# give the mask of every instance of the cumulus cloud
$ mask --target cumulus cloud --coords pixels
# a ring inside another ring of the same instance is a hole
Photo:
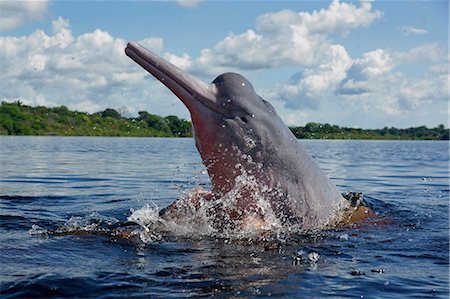
[[[382,49],[378,49],[363,54],[361,58],[354,59],[351,66],[345,75],[345,77],[340,83],[335,90],[336,94],[349,95],[359,95],[367,93],[374,90],[374,88],[371,83],[390,72],[395,66],[394,60],[389,53]]]
[[[380,49],[366,53],[360,58],[355,60],[353,65],[337,91],[337,96],[341,96],[344,101],[355,101],[371,110],[394,116],[398,116],[426,106],[439,105],[448,101],[448,71],[443,72],[441,68],[435,67],[441,65],[449,66],[445,55],[439,56],[438,53],[444,54],[444,50],[433,44],[428,45],[421,45],[406,52],[390,52]],[[421,76],[408,76],[398,70],[405,66],[410,66],[411,62],[426,62],[426,67]],[[428,49],[430,55],[425,55]]]
[[[333,0],[328,8],[313,12],[312,14],[304,12],[298,13],[302,20],[302,25],[306,27],[310,28],[311,32],[316,33],[328,34],[332,33],[347,34],[349,30],[362,26],[365,27],[369,25],[384,14],[380,11],[372,11],[372,7],[371,2],[362,1],[359,7],[349,3],[342,3],[337,0]]]
[[[230,69],[247,72],[282,67],[298,67],[298,71],[286,82],[277,85],[264,91],[264,96],[277,103],[276,108],[282,111],[283,116],[291,122],[304,120],[304,109],[319,110],[322,102],[330,103],[335,101],[339,105],[358,105],[364,112],[377,111],[382,114],[396,116],[431,103],[444,102],[447,97],[448,76],[442,71],[439,76],[429,74],[445,61],[445,51],[436,44],[427,44],[402,52],[383,49],[377,49],[364,53],[359,57],[351,57],[343,45],[333,43],[335,34],[344,36],[354,29],[368,26],[383,16],[382,12],[373,10],[370,2],[352,3],[342,3],[335,0],[327,8],[312,12],[296,12],[289,10],[263,14],[257,18],[255,29],[249,29],[239,34],[231,34],[216,44],[213,48],[204,49],[193,65],[198,71],[217,73]],[[408,63],[428,63],[430,70],[421,77],[408,77],[397,70]],[[412,34],[424,33],[418,28],[405,28]]]
[[[16,37],[0,37],[0,66],[2,70],[0,74],[0,101],[12,101],[19,100],[26,104],[54,106],[59,105],[65,105],[72,109],[93,112],[110,107],[120,107],[127,106],[130,113],[135,113],[140,110],[146,110],[149,106],[166,108],[166,115],[168,110],[167,103],[159,104],[154,101],[165,98],[159,87],[153,90],[154,85],[159,85],[156,81],[148,80],[149,75],[137,66],[124,54],[125,40],[113,36],[107,32],[99,29],[77,36],[73,36],[69,21],[60,17],[52,22],[52,33],[48,34],[42,30],[38,30],[28,36]],[[163,53],[163,39],[156,37],[151,37],[138,42],[160,53]],[[183,62],[182,57],[173,62],[178,63]],[[159,93],[158,97],[154,96],[151,92]],[[154,109],[154,113],[164,113]]]
[[[195,58],[184,56],[184,60],[180,61],[186,70],[199,74],[215,75],[227,71],[249,72],[284,67],[298,67],[300,72],[288,82],[279,84],[273,88],[265,91],[265,96],[273,99],[282,100],[289,109],[311,108],[317,110],[322,99],[330,98],[341,85],[341,81],[345,79],[347,71],[355,64],[343,45],[332,43],[331,36],[338,34],[344,36],[351,30],[355,28],[368,26],[384,14],[380,11],[374,11],[370,2],[362,2],[358,4],[344,3],[334,0],[327,8],[311,12],[297,12],[289,10],[263,14],[257,18],[255,28],[249,29],[239,34],[231,33],[213,47],[202,50],[199,57]],[[363,72],[376,71],[367,65]]]
[[[391,58],[389,54],[385,51],[381,49],[377,49],[377,50],[369,52],[363,54],[362,58],[355,60],[354,65],[356,72],[361,79],[367,80],[373,77],[379,76],[384,74],[388,72],[393,69],[394,63]]]
[[[289,10],[283,10],[279,12],[263,14],[256,21],[256,30],[250,29],[240,34],[231,34],[210,49],[204,49],[195,64],[204,71],[217,71],[226,67],[253,70],[291,65],[310,66],[318,64],[326,52],[333,52],[337,45],[331,45],[328,36],[336,33],[345,34],[351,29],[363,26],[367,26],[383,15],[381,11],[373,11],[370,2],[362,2],[359,6],[352,4],[344,3],[334,0],[328,8],[310,13],[304,12],[296,12]]]
[[[370,2],[362,2],[358,5],[350,3],[345,3],[335,0],[326,9],[310,12],[296,12],[289,10],[263,14],[256,19],[256,29],[250,29],[240,34],[230,34],[212,48],[202,50],[199,58],[195,60],[193,71],[215,74],[228,70],[242,70],[247,71],[269,69],[279,67],[297,66],[302,70],[301,75],[287,83],[278,85],[266,93],[268,97],[284,100],[289,108],[317,108],[320,100],[328,97],[339,87],[347,72],[353,65],[352,59],[342,45],[333,43],[330,37],[336,34],[345,35],[352,29],[367,26],[384,15],[381,11],[374,11]]]
[[[277,109],[284,111],[284,116],[290,115],[289,119],[293,120],[293,110],[299,115],[304,109],[317,110],[321,108],[321,103],[339,102],[340,106],[346,103],[360,106],[365,112],[376,111],[389,115],[399,115],[401,111],[406,112],[431,103],[441,103],[447,99],[448,76],[440,65],[445,64],[445,51],[436,44],[425,44],[404,52],[382,49],[377,49],[364,53],[359,57],[351,58],[344,46],[332,42],[336,34],[344,36],[355,28],[368,26],[383,16],[382,12],[373,10],[370,2],[362,2],[358,5],[351,3],[342,3],[336,0],[327,8],[312,12],[296,12],[289,10],[263,14],[256,19],[256,29],[249,29],[239,34],[230,34],[212,48],[202,50],[200,57],[196,59],[195,68],[199,71],[219,73],[228,69],[239,70],[246,72],[283,67],[298,67],[298,71],[286,82],[277,85],[264,91],[264,96],[278,103]],[[398,70],[410,63],[417,63],[429,65],[429,70],[420,77],[408,77]],[[407,28],[411,33],[418,34],[423,33],[418,29]],[[439,68],[439,76],[433,75],[429,72],[436,73]]]
[[[41,20],[47,14],[48,1],[41,0],[43,1],[0,1],[0,32],[4,32],[13,30],[26,23],[29,22]]]
[[[305,68],[303,72],[297,73],[291,78],[290,83],[279,85],[266,95],[272,98],[278,98],[286,102],[287,106],[294,109],[303,108],[318,108],[319,102],[325,98],[329,98],[333,91],[338,88],[340,83],[346,76],[347,71],[352,65],[352,60],[345,49],[340,45],[330,45],[328,52],[321,53],[321,63],[312,67]]]

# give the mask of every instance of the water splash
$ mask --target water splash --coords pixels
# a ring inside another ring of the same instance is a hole
[[[48,230],[45,229],[39,226],[40,225],[33,224],[32,227],[28,232],[31,235],[39,235],[44,236],[48,234]]]
[[[145,243],[151,243],[162,240],[161,229],[164,220],[159,217],[159,211],[158,206],[154,204],[151,207],[148,203],[145,206],[137,210],[131,210],[132,214],[128,218],[128,220],[137,224],[144,230],[137,233],[141,240]]]
[[[94,212],[85,217],[79,216],[74,216],[69,219],[64,225],[56,230],[57,233],[84,232],[107,231],[109,227],[113,226],[119,222],[116,218],[104,216]]]
[[[123,223],[113,217],[107,217],[94,212],[93,212],[86,216],[73,216],[60,226],[55,229],[45,228],[35,224],[33,224],[31,229],[27,232],[31,235],[49,236],[50,235],[58,236],[69,235],[96,235],[117,236],[121,236]],[[131,234],[127,232],[127,236]]]
[[[184,193],[181,198],[167,208],[158,213],[158,206],[146,205],[139,209],[133,210],[128,220],[136,223],[142,227],[141,239],[145,242],[150,242],[161,239],[155,236],[166,234],[185,237],[215,237],[229,239],[249,239],[260,238],[272,234],[280,234],[291,229],[283,226],[282,221],[274,211],[270,200],[277,196],[284,196],[283,191],[278,188],[263,186],[255,176],[245,171],[241,166],[237,164],[236,168],[242,173],[235,178],[234,187],[224,195],[213,198],[211,194],[199,188]]]

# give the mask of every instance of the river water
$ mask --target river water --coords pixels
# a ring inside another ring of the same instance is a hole
[[[0,137],[0,212],[1,216],[0,257],[1,298],[53,297],[111,298],[134,297],[250,297],[263,296],[313,298],[333,297],[366,298],[449,298],[449,143],[444,141],[344,141],[300,140],[342,192],[353,191],[363,192],[366,200],[386,221],[380,224],[327,230],[319,233],[277,240],[276,247],[263,242],[245,242],[202,235],[160,235],[156,239],[137,237],[127,239],[99,233],[127,223],[131,215],[163,208],[196,186],[209,187],[209,182],[192,139],[69,137]],[[66,227],[76,227],[87,233],[51,234]]]

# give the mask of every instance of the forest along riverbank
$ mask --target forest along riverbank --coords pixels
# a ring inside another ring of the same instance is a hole
[[[173,115],[163,117],[144,111],[138,112],[138,117],[126,117],[127,112],[109,108],[102,111],[91,114],[85,112],[73,111],[64,106],[50,108],[41,106],[33,107],[17,102],[10,103],[2,102],[0,106],[0,135],[7,135],[46,136],[50,135],[59,136],[117,136],[140,137],[192,137],[191,122]],[[316,123],[311,122],[303,126],[291,126],[291,130],[298,139],[380,139],[403,140],[449,140],[449,130],[443,124],[433,128],[423,126],[400,129],[396,128],[368,129],[340,127],[335,125]]]

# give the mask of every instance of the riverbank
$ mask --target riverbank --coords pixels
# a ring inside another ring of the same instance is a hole
[[[118,111],[109,108],[103,111],[90,114],[85,112],[73,111],[64,106],[50,108],[41,106],[33,107],[24,105],[19,102],[10,103],[2,102],[0,106],[0,135],[55,136],[121,136],[144,137],[192,137],[191,122],[172,115],[164,117],[152,114],[145,111],[140,111],[137,117],[124,117]],[[340,127],[336,125],[313,123],[309,123],[304,126],[289,127],[298,139],[372,139],[395,140],[449,140],[449,130],[442,125],[435,128],[429,128],[422,126],[403,129],[385,127],[381,129],[367,129]]]

